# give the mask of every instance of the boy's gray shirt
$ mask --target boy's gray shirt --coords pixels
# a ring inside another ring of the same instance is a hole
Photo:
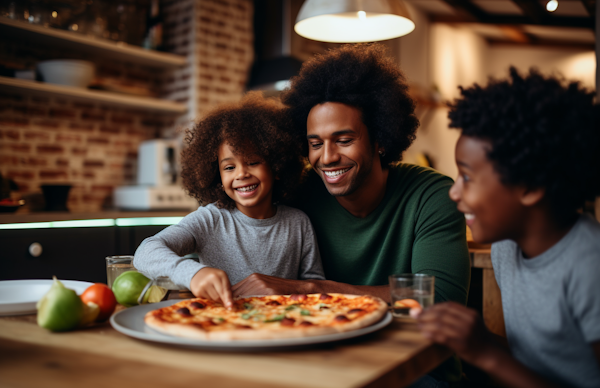
[[[170,226],[157,234],[144,240],[136,250],[133,264],[138,271],[151,278],[167,275],[176,285],[189,288],[192,277],[201,269],[207,266],[220,269],[226,272],[232,285],[237,283],[253,273],[259,273],[289,279],[324,279],[323,271],[316,239],[308,217],[300,210],[281,205],[277,206],[276,215],[267,219],[256,219],[248,217],[236,209],[231,210],[219,208],[212,203],[200,208],[184,217],[178,224]],[[185,256],[197,252],[199,262]]]
[[[514,357],[533,370],[552,381],[566,387],[600,387],[600,367],[590,344],[600,340],[600,223],[583,214],[574,226],[559,242],[537,257],[526,259],[515,242],[508,240],[492,244],[492,261],[496,279],[501,290],[502,303],[508,341]]]

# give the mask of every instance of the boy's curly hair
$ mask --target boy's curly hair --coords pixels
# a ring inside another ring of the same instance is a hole
[[[557,216],[568,216],[583,206],[585,201],[600,194],[600,137],[599,106],[594,105],[594,92],[585,90],[578,82],[567,82],[561,77],[545,77],[538,71],[532,68],[526,77],[521,76],[515,68],[510,67],[510,80],[490,80],[488,86],[483,88],[476,84],[469,88],[460,88],[462,97],[452,102],[449,116],[452,127],[462,129],[462,134],[489,141],[492,147],[487,156],[501,177],[502,184],[545,189],[545,194]]]
[[[223,105],[213,110],[191,128],[186,131],[185,146],[181,154],[182,171],[181,175],[184,188],[202,204],[216,202],[220,208],[235,208],[235,203],[222,189],[218,163],[218,149],[225,142],[230,144],[236,154],[246,157],[260,156],[271,169],[275,179],[273,189],[273,201],[277,202],[292,192],[299,183],[302,174],[303,166],[299,144],[292,136],[282,129],[291,124],[281,105],[276,101],[264,98],[259,92],[250,92],[237,103]]]
[[[362,120],[368,129],[371,145],[376,143],[386,151],[382,159],[382,167],[401,160],[402,154],[414,140],[419,121],[414,114],[415,104],[408,93],[408,87],[403,73],[391,58],[387,57],[383,46],[375,44],[357,44],[345,45],[314,57],[304,63],[298,76],[292,78],[290,89],[285,90],[281,96],[282,102],[289,107],[289,112],[292,118],[294,133],[303,146],[303,155],[307,156],[306,126],[308,114],[314,106],[327,102],[338,102],[358,108],[362,113]]]

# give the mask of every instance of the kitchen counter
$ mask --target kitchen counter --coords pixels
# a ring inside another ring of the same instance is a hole
[[[36,212],[30,213],[26,212],[4,213],[0,213],[0,224],[20,223],[47,222],[81,220],[114,219],[123,218],[139,218],[162,217],[182,217],[190,213],[187,211],[116,211],[108,211],[88,213],[56,212]]]

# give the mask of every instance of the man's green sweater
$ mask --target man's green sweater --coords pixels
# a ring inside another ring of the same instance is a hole
[[[319,176],[312,172],[302,191],[299,207],[309,216],[315,230],[327,279],[354,285],[386,285],[390,274],[411,273],[421,273],[435,275],[436,302],[453,301],[466,304],[470,275],[470,265],[466,240],[466,227],[464,218],[448,195],[452,183],[451,179],[431,169],[401,163],[398,167],[390,168],[385,195],[378,207],[365,218],[357,218],[344,209],[327,190]]]
[[[470,264],[466,239],[466,228],[464,216],[457,210],[456,205],[449,197],[449,190],[452,184],[452,179],[431,169],[407,164],[401,164],[390,169],[384,198],[375,210],[364,218],[355,217],[342,207],[328,191],[318,175],[312,171],[301,191],[299,202],[295,204],[309,216],[316,234],[326,278],[335,281],[355,285],[386,285],[390,274],[413,273],[435,275],[435,302],[452,301],[466,304],[470,279]],[[449,381],[459,381],[461,372],[458,360],[454,357],[433,372],[436,377]]]

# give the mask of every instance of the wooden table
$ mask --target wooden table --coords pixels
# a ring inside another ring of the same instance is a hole
[[[0,317],[0,387],[18,388],[23,387],[124,387],[133,388],[202,386],[209,387],[403,387],[436,367],[452,354],[448,349],[431,343],[419,334],[412,319],[396,319],[388,326],[374,333],[350,340],[317,345],[309,348],[272,352],[211,352],[165,345],[133,339],[118,332],[106,323],[66,333],[53,333],[37,326],[35,314],[16,317]]]
[[[505,325],[503,315],[501,293],[498,285],[496,281],[491,259],[491,252],[489,248],[470,248],[471,268],[478,268],[482,269],[482,315],[487,328],[493,333],[502,336],[506,337]]]

